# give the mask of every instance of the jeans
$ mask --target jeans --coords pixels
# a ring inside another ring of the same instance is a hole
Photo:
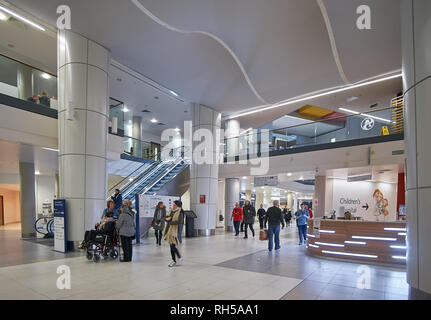
[[[175,263],[176,261],[176,256],[178,256],[178,258],[181,258],[181,256],[178,249],[175,244],[171,244],[170,247],[170,248],[172,259]]]
[[[269,240],[268,247],[269,251],[272,251],[273,249],[274,241],[275,239],[275,248],[276,250],[280,249],[280,236],[279,238],[280,232],[280,225],[269,225],[268,231],[269,233]]]
[[[163,231],[161,230],[155,230],[156,242],[159,245],[161,245],[162,235]]]
[[[183,231],[184,224],[179,224],[178,227],[178,240],[181,244],[182,243],[182,239]]]
[[[241,222],[239,221],[234,221],[233,223],[235,231],[235,235],[238,236],[240,232],[240,226]]]
[[[304,243],[306,242],[307,238],[307,226],[306,224],[304,225],[298,225],[299,237],[299,243],[302,244],[303,240],[301,239],[304,239]]]
[[[122,246],[124,255],[123,257],[123,261],[131,261],[132,259],[132,237],[124,236],[120,236]]]
[[[260,229],[264,229],[264,218],[259,218]]]
[[[255,233],[253,228],[253,224],[251,223],[245,223],[245,230],[244,228],[245,234],[245,238],[249,237],[248,236],[247,232],[248,228],[249,227],[252,232],[253,238],[255,235]]]

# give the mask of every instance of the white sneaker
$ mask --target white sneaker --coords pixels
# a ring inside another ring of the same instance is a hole
[[[183,262],[183,258],[182,257],[178,259],[178,261],[177,266],[181,266]]]
[[[175,263],[177,262],[173,261],[167,266],[172,267],[173,267],[177,264]]]

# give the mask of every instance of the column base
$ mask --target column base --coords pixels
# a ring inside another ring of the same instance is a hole
[[[22,233],[22,239],[32,239],[37,237],[37,234],[35,233]]]
[[[419,289],[409,286],[409,300],[431,300],[431,294],[423,291]]]
[[[194,232],[196,237],[201,236],[214,236],[215,234],[215,229],[195,229]]]
[[[233,231],[233,227],[231,226],[225,226],[225,231],[232,232]]]

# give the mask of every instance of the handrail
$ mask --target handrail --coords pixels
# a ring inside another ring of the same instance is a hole
[[[268,132],[272,132],[277,131],[293,128],[303,126],[310,125],[314,123],[329,122],[334,120],[347,118],[357,116],[366,115],[370,113],[374,113],[376,112],[388,110],[392,110],[394,107],[390,106],[392,107],[387,107],[369,111],[365,112],[361,112],[357,114],[352,114],[335,117],[327,119],[322,119],[313,121],[308,123],[304,123],[290,126],[274,129],[268,130]],[[249,136],[253,134],[252,133],[248,133],[246,134],[240,135],[228,138],[226,140]]]
[[[153,178],[153,182],[148,185],[144,189],[144,193],[148,191],[149,190],[161,180],[184,160],[181,158],[179,158],[175,160],[171,166],[170,166],[163,172],[154,179]]]

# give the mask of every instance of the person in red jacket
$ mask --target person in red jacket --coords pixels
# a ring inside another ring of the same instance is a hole
[[[307,210],[308,210],[310,217],[311,220],[313,218],[313,214],[311,209],[309,209],[309,207],[306,203],[305,208]]]
[[[239,234],[240,224],[243,219],[243,211],[240,207],[238,203],[236,203],[234,208],[232,212],[231,220],[233,220],[233,223],[235,231],[235,236],[238,236]]]

